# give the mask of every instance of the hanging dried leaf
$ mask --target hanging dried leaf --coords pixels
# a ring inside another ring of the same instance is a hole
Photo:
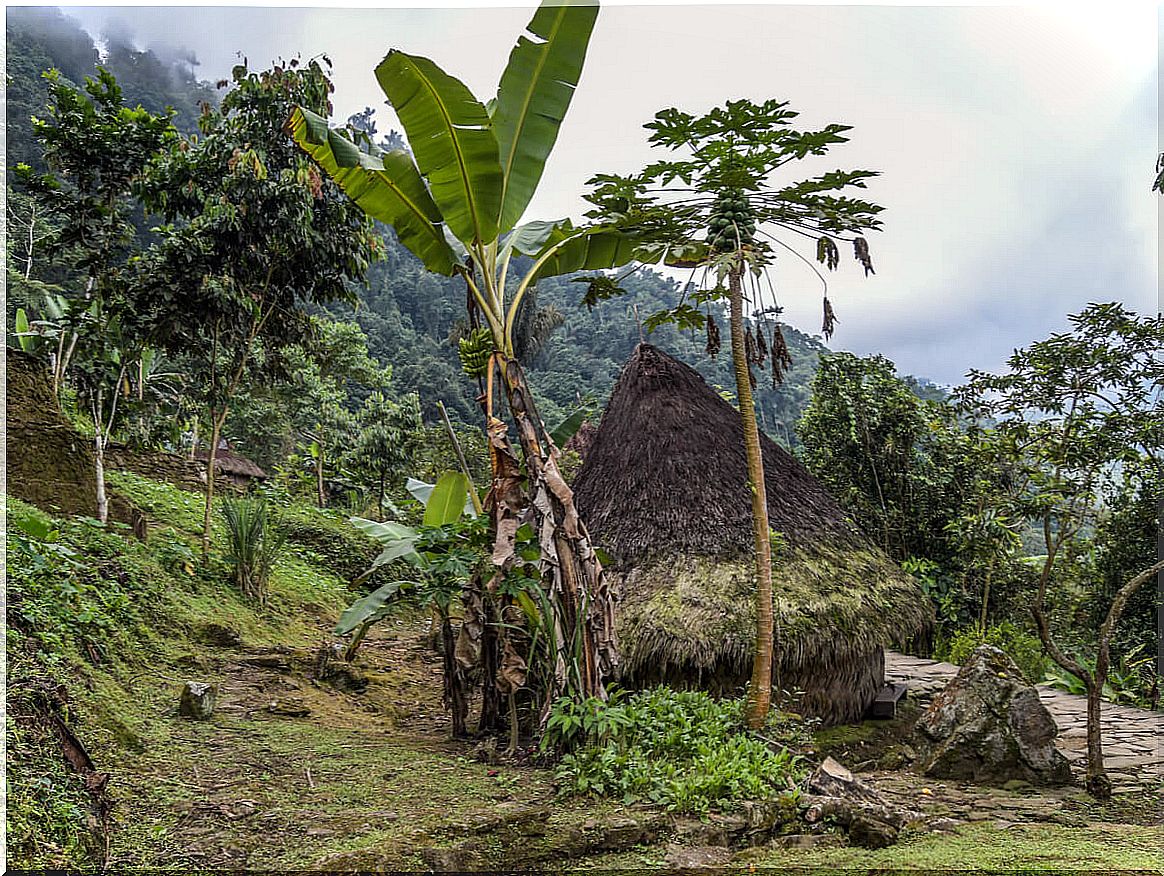
[[[823,299],[823,317],[822,332],[825,338],[830,339],[835,329],[835,326],[838,321],[827,297]]]
[[[762,326],[758,326],[756,332],[757,360],[757,364],[762,364],[768,356],[768,346]]]
[[[780,326],[776,324],[773,330],[773,334],[771,354],[771,367],[773,386],[779,386],[783,381],[785,372],[792,366],[793,362]]]
[[[830,270],[835,270],[839,264],[839,250],[834,241],[829,236],[823,236],[818,240],[817,253],[817,261],[825,265]]]
[[[750,326],[745,326],[744,335],[745,358],[747,362],[751,364],[759,362],[758,351],[756,343]]]
[[[707,339],[706,352],[713,358],[717,356],[721,349],[721,338],[718,326],[713,316],[709,313],[706,319],[706,329]]]
[[[505,638],[503,645],[503,654],[496,681],[497,688],[504,694],[510,695],[525,686],[528,672],[528,667],[526,662],[517,651],[509,637]]]
[[[861,263],[864,268],[865,276],[875,273],[872,263],[867,241],[862,237],[859,236],[854,238],[854,255],[857,261]]]

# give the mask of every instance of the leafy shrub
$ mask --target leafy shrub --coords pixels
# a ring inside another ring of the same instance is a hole
[[[998,648],[1010,656],[1030,683],[1035,684],[1042,682],[1049,666],[1049,661],[1038,638],[1024,632],[1012,623],[1005,621],[987,629],[984,633],[977,628],[963,629],[955,634],[949,643],[949,660],[959,665],[963,664],[973,650],[982,644],[988,644]]]
[[[703,692],[678,692],[661,687],[624,697],[614,695],[608,703],[593,699],[577,703],[564,698],[553,705],[542,746],[565,751],[554,774],[562,793],[614,796],[626,803],[645,801],[674,811],[700,813],[735,800],[771,798],[791,790],[802,771],[799,758],[784,748],[777,750],[744,730],[742,700],[714,700]]]
[[[284,544],[284,536],[276,528],[265,499],[259,498],[224,499],[222,509],[227,531],[227,558],[231,562],[236,583],[245,595],[262,601],[265,597],[267,586],[274,563]]]
[[[1156,709],[1160,703],[1159,693],[1160,677],[1155,674],[1155,656],[1140,645],[1117,657],[1109,668],[1108,675],[1101,693],[1102,698],[1114,703],[1130,705],[1147,709]],[[1054,688],[1078,695],[1087,695],[1086,685],[1082,679],[1055,664],[1051,664],[1046,674],[1046,682]],[[1095,672],[1095,658],[1076,653],[1074,657],[1088,672]]]

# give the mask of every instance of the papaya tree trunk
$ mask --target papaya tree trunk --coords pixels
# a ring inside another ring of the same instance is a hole
[[[751,729],[758,729],[763,726],[770,708],[774,643],[773,638],[773,595],[771,571],[771,545],[763,463],[748,361],[746,357],[743,320],[742,266],[736,266],[729,273],[730,326],[731,349],[744,437],[748,474],[748,485],[751,493],[756,574],[756,639],[753,666],[746,707],[746,722]]]
[[[606,697],[603,679],[612,675],[618,661],[613,600],[587,531],[574,506],[573,492],[561,476],[552,443],[536,411],[522,367],[517,360],[498,354],[508,405],[515,424],[526,467],[534,530],[540,539],[542,579],[555,615],[557,657],[550,688],[543,703],[543,719],[554,699],[571,691],[582,697]],[[506,535],[498,533],[499,543]]]

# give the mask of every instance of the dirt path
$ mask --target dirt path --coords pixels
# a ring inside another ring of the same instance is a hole
[[[1159,788],[1164,781],[1164,714],[1105,702],[1101,711],[1103,730],[1105,764],[1117,792],[1132,792],[1147,788]],[[1077,775],[1083,775],[1086,755],[1086,698],[1039,685],[1040,698],[1058,725],[1060,733],[1056,745],[1068,759]],[[959,666],[887,651],[886,656],[886,680],[907,682],[910,696],[920,702],[927,701],[957,674]]]

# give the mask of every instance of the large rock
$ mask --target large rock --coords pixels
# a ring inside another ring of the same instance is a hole
[[[1058,729],[1034,687],[1024,681],[1020,670],[1004,652],[990,645],[981,645],[970,656],[955,678],[935,697],[915,726],[920,751],[919,766],[926,775],[1000,785],[1017,778],[1037,785],[1058,785],[1072,782],[1068,760],[1053,746]]]

